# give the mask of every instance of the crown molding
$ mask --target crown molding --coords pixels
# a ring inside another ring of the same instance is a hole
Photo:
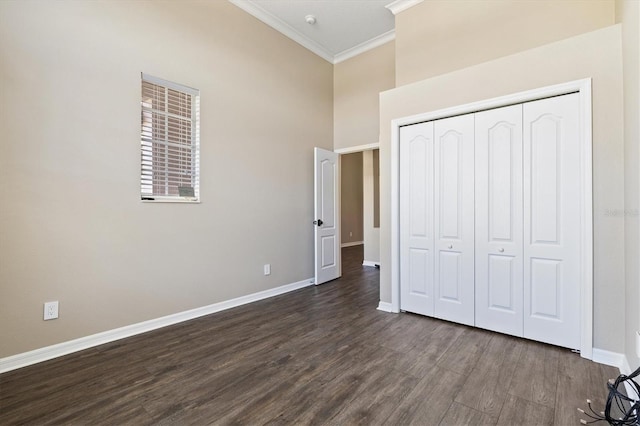
[[[391,3],[385,6],[389,10],[395,15],[420,3],[425,0],[396,0]]]
[[[395,39],[395,30],[389,31],[351,48],[345,50],[335,55],[319,44],[305,36],[283,21],[265,11],[248,0],[230,0],[228,1],[289,38],[334,65],[382,45]],[[408,1],[419,2],[423,0],[398,0],[403,2]]]
[[[371,50],[395,39],[395,30],[391,30],[351,48],[341,52],[335,55],[333,62],[333,64],[336,64],[361,54],[369,50]]]
[[[323,47],[306,37],[284,22],[263,10],[247,0],[230,0],[228,1],[271,27],[329,62],[333,63],[334,59],[333,55]]]

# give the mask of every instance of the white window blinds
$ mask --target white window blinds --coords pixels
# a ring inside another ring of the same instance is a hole
[[[141,105],[141,196],[143,200],[180,200],[199,201],[199,91],[191,88],[142,74]]]

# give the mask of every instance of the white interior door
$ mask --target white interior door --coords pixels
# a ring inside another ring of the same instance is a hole
[[[434,227],[435,231],[434,256],[435,283],[434,312],[436,317],[469,325],[474,325],[474,114],[469,114],[435,121],[434,126]]]
[[[433,159],[433,122],[427,122],[400,128],[400,251],[401,309],[407,311],[430,316],[434,316],[434,268],[433,179],[434,174]]]
[[[524,337],[570,348],[580,348],[580,286],[581,220],[585,220],[581,212],[580,193],[579,94],[570,94],[523,104],[524,139],[524,264],[524,290],[525,294]]]
[[[316,147],[314,151],[314,212],[315,216],[314,223],[315,257],[315,285],[320,284],[341,277],[341,260],[339,234],[339,222],[338,218],[339,206],[339,192],[338,188],[339,178],[339,154]]]
[[[491,330],[523,337],[523,248],[522,161],[522,104],[476,113],[475,118],[475,161],[475,212],[476,216],[475,237],[475,303],[476,326]]]

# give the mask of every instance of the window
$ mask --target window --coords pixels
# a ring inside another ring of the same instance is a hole
[[[141,103],[141,199],[159,201],[199,201],[199,91],[194,89],[144,74],[142,74]]]

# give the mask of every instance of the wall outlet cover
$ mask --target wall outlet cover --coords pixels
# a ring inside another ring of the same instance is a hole
[[[43,318],[44,320],[48,320],[57,319],[58,317],[59,302],[57,301],[53,301],[51,302],[45,302],[44,305],[44,311]]]

